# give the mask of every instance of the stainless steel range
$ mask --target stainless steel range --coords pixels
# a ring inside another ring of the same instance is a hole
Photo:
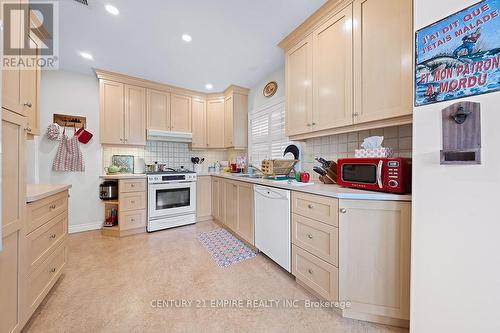
[[[182,169],[148,174],[148,216],[147,231],[150,232],[196,223],[196,173]]]

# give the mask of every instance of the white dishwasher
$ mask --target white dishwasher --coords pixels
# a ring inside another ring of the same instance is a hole
[[[255,246],[270,258],[289,272],[291,272],[291,233],[290,210],[290,191],[256,185],[254,187],[254,197],[255,203],[254,207],[255,229]]]

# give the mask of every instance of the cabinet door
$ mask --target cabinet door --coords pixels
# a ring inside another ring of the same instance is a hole
[[[351,311],[407,320],[409,319],[410,275],[410,255],[411,203],[404,202],[354,200],[340,200],[339,229],[339,280],[340,292],[339,299],[351,300]]]
[[[162,130],[166,131],[170,130],[170,93],[147,89],[147,128],[155,130]]]
[[[348,6],[317,29],[313,34],[313,74],[314,79],[313,86],[314,96],[313,101],[313,116],[312,127],[314,131],[334,128],[352,124],[353,105],[352,104],[353,94],[352,71],[352,6]]]
[[[224,120],[225,127],[224,132],[224,146],[227,148],[232,147],[234,146],[233,141],[233,96],[227,96],[226,98],[225,96],[224,107],[224,115],[225,113]]]
[[[238,186],[233,182],[226,181],[225,184],[225,225],[238,234],[238,224],[237,220],[238,216]]]
[[[219,220],[220,218],[219,202],[220,200],[220,184],[219,180],[214,177],[212,177],[211,182],[211,188],[212,194],[211,199],[212,211],[212,215],[214,219]]]
[[[121,83],[105,80],[100,80],[100,126],[101,144],[124,144],[124,85]]]
[[[196,194],[197,198],[197,208],[196,213],[198,218],[204,218],[208,217],[212,214],[211,211],[211,176],[201,176],[197,178],[197,190]]]
[[[224,123],[225,119],[224,100],[222,99],[220,100],[211,100],[207,101],[207,142],[209,148],[224,148]]]
[[[313,76],[312,69],[312,35],[310,35],[287,52],[285,57],[286,67],[286,126],[286,134],[288,136],[306,133],[311,131],[312,115],[312,80]]]
[[[22,70],[20,78],[20,100],[24,109],[23,113],[27,115],[28,119],[28,134],[35,135],[40,135],[40,119],[39,102],[40,80],[40,68],[36,65],[34,68]],[[37,42],[30,37],[30,43],[32,43],[32,47],[36,48],[39,56],[39,50]]]
[[[25,115],[23,106],[20,99],[20,80],[21,70],[16,66],[8,66],[9,68],[2,71],[2,106],[7,109],[22,115]],[[22,27],[22,13],[20,10],[11,12],[11,46],[14,48],[19,48],[22,40],[22,33],[21,35]],[[15,29],[12,27],[19,27],[19,29]],[[3,17],[3,13],[0,13],[1,17]],[[20,1],[16,1],[16,3],[20,3]]]
[[[125,144],[132,145],[146,145],[146,92],[145,88],[137,87],[138,86],[125,85]]]
[[[187,96],[171,94],[171,131],[180,132],[191,132],[191,98]]]
[[[2,198],[2,218],[0,226],[2,230],[2,250],[0,254],[0,332],[16,332],[20,330],[23,310],[20,304],[24,271],[21,257],[24,246],[26,192],[25,173],[25,136],[26,118],[14,113],[2,109],[2,190],[4,194]]]
[[[226,181],[220,178],[219,183],[219,209],[218,207],[219,213],[219,221],[224,224],[226,224]]]
[[[199,148],[201,149],[206,148],[207,144],[207,128],[206,105],[206,101],[201,100],[197,99],[192,99],[192,148]]]
[[[354,65],[355,89],[354,112],[354,122],[359,123],[412,114],[412,43],[413,39],[412,16],[412,0],[355,0],[354,5]]]
[[[238,185],[238,191],[237,196],[238,200],[237,211],[238,216],[237,218],[238,224],[237,231],[238,235],[250,244],[254,245],[254,217],[253,210],[254,206],[253,187],[251,184],[243,183],[239,182]]]

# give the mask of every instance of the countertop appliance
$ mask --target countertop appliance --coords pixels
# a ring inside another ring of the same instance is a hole
[[[114,200],[118,198],[118,182],[114,181],[104,181],[104,182],[100,184],[100,199],[103,200]]]
[[[290,191],[274,188],[255,185],[254,190],[254,207],[255,229],[255,246],[262,252],[278,264],[289,272],[291,272],[291,234],[290,211]]]
[[[172,169],[167,171],[147,174],[148,182],[148,214],[147,231],[150,232],[196,223],[196,182],[197,178],[196,173],[184,169],[176,170]]]
[[[338,184],[345,187],[351,187],[360,189],[402,194],[411,192],[411,159],[407,158],[348,158],[346,159],[338,159],[337,164]]]

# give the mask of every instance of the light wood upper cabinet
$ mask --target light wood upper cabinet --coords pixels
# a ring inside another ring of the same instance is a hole
[[[219,99],[215,100],[207,100],[207,140],[208,148],[225,148],[224,135],[225,112],[224,105],[224,99]]]
[[[225,121],[224,120],[225,127],[224,132],[225,130],[224,143],[225,147],[232,147],[233,145],[233,97],[234,96],[230,95],[225,97],[224,103],[224,107]]]
[[[312,115],[313,101],[312,101],[313,59],[312,35],[310,35],[286,52],[285,58],[286,66],[286,115],[285,119],[286,123],[286,134],[289,136],[306,133],[311,131]]]
[[[339,229],[339,300],[351,300],[351,307],[345,311],[345,315],[349,316],[350,312],[368,314],[405,320],[409,320],[410,274],[410,244],[411,222],[411,203],[407,202],[375,201],[365,200],[340,200]]]
[[[3,248],[0,254],[0,332],[19,332],[24,319],[22,303],[25,272],[23,263],[24,259],[24,238],[26,230],[25,211],[26,202],[25,157],[25,136],[26,118],[2,108],[2,189],[4,194],[2,198],[2,218],[0,226],[2,230],[2,242]]]
[[[412,114],[412,63],[413,53],[412,0],[355,0],[354,5],[354,20],[358,23],[354,25],[354,71],[355,81],[354,122],[359,123]]]
[[[100,115],[101,143],[113,145],[146,145],[146,91],[144,88],[112,81],[100,79]]]
[[[352,64],[352,6],[348,6],[313,32],[313,100],[312,130],[316,131],[326,129],[349,125],[353,122]]]
[[[100,128],[101,144],[124,144],[124,106],[125,102],[124,95],[124,84],[117,82],[105,80],[100,80]]]
[[[148,89],[147,90],[147,128],[149,129],[169,131],[170,129],[170,93]]]
[[[146,89],[141,87],[125,85],[125,122],[124,124],[125,134],[124,138],[125,144],[134,145],[146,145]]]
[[[207,114],[206,101],[197,98],[193,98],[192,101],[192,148],[202,149],[207,147]]]
[[[171,131],[178,132],[191,132],[191,97],[181,95],[171,94]]]

